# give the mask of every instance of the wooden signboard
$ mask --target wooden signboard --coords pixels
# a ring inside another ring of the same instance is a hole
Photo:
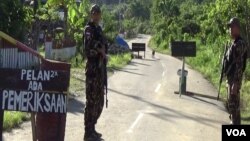
[[[64,141],[67,106],[67,92],[69,87],[70,71],[70,64],[46,59],[36,51],[6,34],[0,31],[0,141],[2,141],[3,121],[4,111],[7,110],[14,111],[31,112],[31,117],[33,141]]]
[[[7,110],[29,112],[39,112],[66,113],[66,95],[62,92],[67,90],[69,83],[69,72],[64,71],[50,70],[39,70],[17,69],[0,69],[0,105],[2,110]],[[57,91],[53,93],[51,91]]]
[[[134,52],[139,51],[146,51],[146,44],[144,43],[132,43],[132,51],[136,51]]]
[[[60,70],[61,71],[55,70],[39,70],[19,69],[0,69],[0,89],[12,89],[17,90],[38,91],[56,91],[60,92],[67,91],[69,84],[69,77],[70,75],[68,71],[64,71]]]
[[[196,42],[188,42],[178,41],[174,41],[176,42],[172,42],[170,45],[172,56],[177,57],[195,57],[196,55]]]
[[[0,71],[0,114],[2,115],[0,121],[1,130],[0,133],[2,136],[3,116],[4,110],[13,111],[29,112],[42,113],[51,113],[66,114],[67,110],[67,94],[63,93],[68,90],[69,85],[70,73],[69,71],[57,70],[43,70],[21,69],[5,69],[1,68]]]
[[[132,52],[138,52],[138,56],[139,58],[139,53],[140,51],[144,51],[144,57],[145,59],[146,45],[145,43],[132,43]]]

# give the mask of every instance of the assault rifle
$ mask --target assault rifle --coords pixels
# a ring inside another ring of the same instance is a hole
[[[219,100],[220,94],[221,85],[223,80],[224,74],[226,73],[223,73],[227,71],[228,70],[225,71],[226,67],[226,63],[227,59],[226,59],[229,46],[228,48],[228,44],[230,43],[227,42],[225,46],[222,60],[221,72],[220,76],[219,85],[218,93],[217,100]]]

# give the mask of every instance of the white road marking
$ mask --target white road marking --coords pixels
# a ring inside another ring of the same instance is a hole
[[[161,62],[162,67],[164,68],[164,64]]]
[[[161,64],[164,70],[166,69],[166,66],[162,61]]]
[[[163,78],[165,76],[165,72],[163,72],[162,75]]]
[[[155,90],[156,94],[158,92],[161,86],[161,84],[158,84]]]
[[[134,128],[142,117],[144,116],[144,113],[140,113],[136,119],[130,127],[128,131],[126,132],[131,133],[132,133]]]

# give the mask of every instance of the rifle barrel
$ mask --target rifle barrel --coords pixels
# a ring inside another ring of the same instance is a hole
[[[225,46],[223,57],[223,61],[222,62],[223,64],[222,65],[220,78],[219,85],[218,93],[217,100],[219,100],[220,94],[221,84],[223,80],[224,71],[225,67],[225,58],[228,48],[227,49],[228,43],[228,41]]]

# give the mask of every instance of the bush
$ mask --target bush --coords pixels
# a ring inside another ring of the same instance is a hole
[[[26,113],[18,112],[12,112],[12,111],[10,112],[8,111],[4,113],[4,118],[3,129],[6,130],[10,129],[17,126],[22,122],[28,119],[29,118],[27,114]]]

